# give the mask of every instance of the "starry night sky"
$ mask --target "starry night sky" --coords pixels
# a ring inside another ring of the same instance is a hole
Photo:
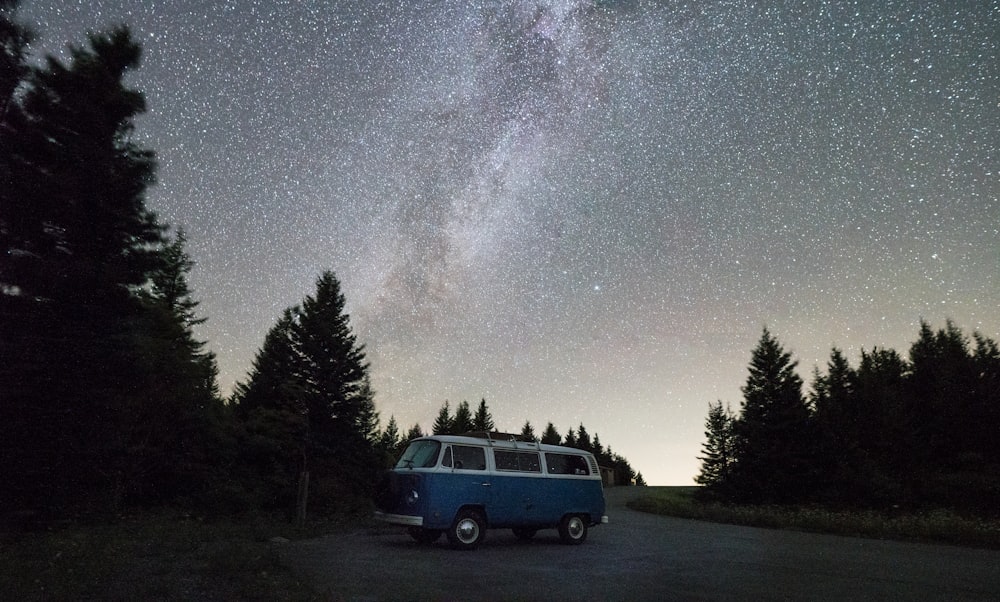
[[[189,279],[207,322],[198,332],[218,355],[223,392],[247,375],[252,358],[283,309],[313,293],[319,272],[331,268],[342,282],[354,331],[366,346],[383,425],[393,414],[404,431],[418,421],[427,430],[443,402],[487,400],[499,429],[517,431],[529,419],[539,433],[550,420],[563,432],[582,423],[654,484],[689,484],[697,470],[708,404],[720,399],[738,407],[750,357],[765,325],[791,353],[807,383],[837,345],[856,366],[861,348],[890,347],[906,355],[923,318],[939,329],[949,317],[967,334],[1000,335],[1000,1],[659,1],[509,0],[505,1],[23,0],[20,16],[40,34],[35,49],[63,56],[66,43],[83,44],[85,32],[125,22],[145,47],[143,66],[129,81],[146,94],[150,111],[139,122],[139,137],[160,157],[159,182],[146,201],[165,221],[186,230],[195,267]]]

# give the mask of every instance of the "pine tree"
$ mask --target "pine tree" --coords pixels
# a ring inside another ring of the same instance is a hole
[[[828,364],[825,376],[816,368],[810,398],[814,411],[817,434],[817,447],[819,455],[819,469],[823,474],[823,498],[830,500],[856,498],[859,494],[857,490],[861,479],[860,474],[863,470],[862,445],[859,423],[863,421],[856,393],[856,374],[841,351],[834,347]]]
[[[483,398],[480,403],[474,416],[472,423],[472,431],[480,431],[491,432],[495,430],[495,426],[491,415],[488,410],[485,398]]]
[[[89,50],[70,46],[71,64],[67,66],[49,56],[45,68],[34,70],[18,111],[8,111],[4,139],[8,151],[6,192],[0,204],[0,222],[4,223],[4,252],[0,270],[5,287],[16,287],[22,297],[91,308],[127,302],[131,290],[145,284],[151,271],[157,269],[163,228],[144,206],[145,191],[155,178],[155,154],[131,141],[135,118],[146,110],[142,93],[124,87],[125,75],[139,66],[141,49],[124,27],[105,35],[91,34]]]
[[[451,432],[455,434],[462,434],[473,430],[473,422],[471,410],[469,403],[463,400],[458,406],[452,419]]]
[[[577,447],[577,438],[576,434],[571,427],[567,432],[563,440],[562,445],[569,447]]]
[[[863,349],[859,366],[855,373],[854,393],[858,414],[855,418],[858,446],[858,465],[857,482],[853,483],[843,499],[846,503],[869,507],[886,507],[906,503],[912,496],[916,482],[914,474],[914,461],[919,455],[922,444],[915,428],[911,404],[906,398],[904,386],[908,365],[895,350],[874,348],[871,352]]]
[[[523,426],[520,435],[523,440],[530,441],[535,441],[536,437],[533,426],[531,425],[530,421],[526,421]]]
[[[599,435],[595,432],[593,438],[592,449],[592,453],[597,457],[599,461],[605,454],[605,450],[603,445],[600,440]]]
[[[407,433],[405,440],[401,443],[405,444],[414,439],[420,438],[425,436],[424,432],[418,423],[412,426]]]
[[[586,451],[593,451],[593,446],[590,435],[582,423],[581,423],[577,429],[576,444],[575,446]]]
[[[105,34],[92,34],[87,48],[71,47],[68,66],[51,57],[24,77],[24,94],[12,97],[5,91],[0,142],[0,315],[4,334],[0,339],[0,393],[7,415],[0,415],[5,462],[1,477],[8,503],[68,512],[113,511],[148,494],[152,469],[135,454],[150,417],[158,416],[156,392],[145,385],[157,381],[155,370],[177,368],[156,344],[157,328],[173,328],[151,315],[137,293],[163,265],[163,227],[145,207],[145,193],[155,176],[154,154],[133,142],[134,120],[146,109],[142,94],[123,85],[126,74],[138,67],[141,49],[124,27]],[[23,74],[23,31],[11,33],[8,9],[17,3],[5,2],[0,22],[3,50],[4,87]]]
[[[449,402],[446,400],[441,408],[435,421],[432,427],[432,434],[436,435],[449,434],[453,434],[453,421],[450,412]]]
[[[255,360],[248,384],[238,385],[234,399],[238,415],[243,416],[251,433],[265,448],[270,444],[274,458],[283,468],[284,478],[278,480],[278,489],[284,490],[286,503],[290,483],[297,482],[308,473],[315,474],[320,491],[342,490],[359,496],[367,493],[377,465],[374,435],[378,417],[374,410],[363,345],[358,344],[345,311],[346,302],[334,273],[326,271],[317,280],[315,294],[306,297],[301,306],[290,307],[268,334]],[[296,447],[299,459],[293,459]],[[296,478],[294,471],[303,475]]]
[[[736,437],[736,460],[731,473],[734,492],[742,501],[758,503],[784,503],[802,501],[812,494],[816,483],[815,455],[811,447],[813,440],[811,433],[812,422],[809,408],[802,394],[802,380],[795,372],[796,363],[765,327],[757,347],[753,350],[747,383],[742,389],[744,396],[740,418],[733,424]]]
[[[218,370],[214,354],[204,349],[206,343],[195,338],[193,327],[204,322],[195,312],[198,305],[187,283],[187,276],[194,264],[184,249],[186,237],[180,230],[175,239],[163,248],[161,268],[152,274],[148,288],[138,295],[144,310],[135,320],[140,326],[134,339],[137,352],[137,368],[132,376],[138,389],[146,392],[146,402],[138,407],[140,419],[134,421],[128,454],[133,466],[128,472],[130,482],[145,483],[144,496],[151,502],[161,502],[176,495],[197,496],[212,488],[221,476],[219,459],[235,450],[223,449],[228,436],[224,422],[227,413],[220,398],[217,383]]]
[[[543,432],[540,442],[545,444],[558,445],[562,442],[562,438],[552,422],[549,422]]]
[[[702,463],[700,474],[694,479],[697,483],[704,486],[714,495],[725,496],[730,483],[730,472],[735,461],[734,452],[733,416],[731,411],[728,407],[724,407],[721,400],[709,405],[709,412],[706,421],[705,441],[702,448],[702,455],[698,458]]]
[[[917,428],[924,445],[921,462],[925,467],[947,471],[956,467],[947,465],[955,458],[970,451],[966,434],[977,427],[967,420],[974,412],[971,404],[973,397],[974,365],[968,350],[968,341],[959,329],[949,319],[945,328],[933,333],[927,322],[922,321],[918,340],[910,349],[909,397],[914,401],[913,413]]]
[[[389,421],[385,428],[380,435],[379,440],[379,448],[390,457],[395,456],[395,451],[399,448],[401,440],[398,424],[394,416],[390,416]]]

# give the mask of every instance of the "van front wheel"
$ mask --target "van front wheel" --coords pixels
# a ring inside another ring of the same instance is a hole
[[[459,512],[447,533],[447,537],[452,546],[457,549],[471,550],[477,547],[485,537],[486,524],[481,514],[468,508]]]
[[[559,528],[559,534],[563,543],[574,545],[582,544],[587,539],[588,527],[587,523],[580,515],[567,515],[561,520]]]

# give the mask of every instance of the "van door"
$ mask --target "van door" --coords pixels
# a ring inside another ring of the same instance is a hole
[[[519,451],[493,449],[496,471],[493,482],[493,509],[491,515],[491,522],[495,522],[498,526],[531,526],[539,523],[539,507],[543,502],[543,491],[544,479],[542,478],[538,452],[530,451],[525,452]]]
[[[438,494],[441,498],[441,504],[447,515],[442,517],[450,521],[456,511],[463,506],[470,505],[488,507],[492,497],[490,473],[486,470],[485,447],[452,444],[446,447],[442,460],[441,466],[450,472],[442,476]]]

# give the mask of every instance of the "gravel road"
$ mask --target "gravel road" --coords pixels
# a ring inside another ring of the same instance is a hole
[[[723,525],[650,515],[629,510],[624,503],[642,491],[633,487],[607,490],[609,524],[592,528],[587,542],[579,546],[561,545],[555,530],[540,531],[530,543],[517,540],[509,530],[489,531],[485,542],[474,552],[450,550],[444,536],[433,546],[418,546],[401,528],[379,527],[286,544],[281,551],[283,562],[312,583],[331,600],[372,601],[415,600],[535,600],[547,602],[585,600],[1000,600],[1000,552],[947,546],[893,542]]]

